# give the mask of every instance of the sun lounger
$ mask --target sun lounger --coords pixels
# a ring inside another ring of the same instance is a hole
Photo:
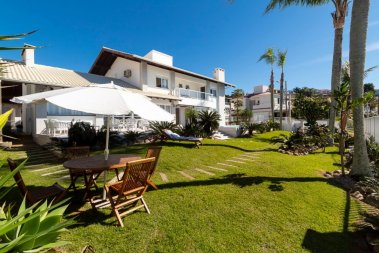
[[[202,143],[203,138],[199,138],[190,136],[189,137],[181,136],[180,135],[175,133],[170,130],[166,129],[165,129],[161,132],[163,132],[166,138],[166,139],[174,141],[185,141],[194,142],[197,148],[200,148],[198,147],[203,144]]]

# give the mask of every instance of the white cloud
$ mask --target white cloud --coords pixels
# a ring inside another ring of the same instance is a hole
[[[378,51],[379,49],[379,41],[377,42],[375,42],[370,44],[366,46],[366,51],[369,52]]]
[[[375,20],[377,21],[372,21],[368,23],[368,27],[369,25],[370,27],[379,25],[379,20]]]

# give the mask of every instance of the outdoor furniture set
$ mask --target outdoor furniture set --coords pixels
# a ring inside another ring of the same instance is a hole
[[[70,174],[71,182],[70,186],[66,189],[56,183],[49,187],[39,187],[29,190],[25,185],[19,172],[14,175],[14,178],[22,195],[30,205],[47,198],[54,198],[54,202],[57,202],[63,198],[69,190],[77,191],[76,182],[78,178],[83,177],[85,194],[83,199],[89,199],[93,208],[97,209],[111,206],[112,212],[116,217],[119,225],[123,227],[122,217],[143,207],[150,215],[150,212],[143,197],[149,185],[158,190],[158,188],[151,179],[155,171],[162,147],[154,147],[148,148],[145,159],[133,154],[111,154],[106,161],[104,155],[89,156],[89,147],[77,147],[69,148],[68,152],[73,159],[65,162],[63,166],[69,170]],[[102,173],[104,176],[104,187],[103,196],[97,199],[92,196],[91,188],[98,189],[97,180]],[[116,180],[106,181],[107,170],[116,172]],[[9,168],[13,171],[17,166],[15,161],[8,159]],[[123,173],[119,173],[120,169],[124,169]],[[139,200],[143,203],[137,206]]]

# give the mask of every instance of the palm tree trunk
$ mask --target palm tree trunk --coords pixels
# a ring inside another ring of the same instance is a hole
[[[354,0],[352,10],[352,16],[350,32],[350,67],[351,81],[352,97],[353,101],[357,99],[362,98],[364,90],[363,89],[363,85],[366,51],[366,45],[370,0]],[[354,156],[351,173],[353,175],[366,176],[370,176],[371,172],[369,166],[369,161],[367,153],[366,140],[364,133],[364,112],[363,103],[353,108],[354,139]]]
[[[284,78],[284,72],[282,67],[282,70],[280,82],[280,130],[283,130],[282,120],[283,110],[283,96],[284,88],[283,90]]]
[[[339,85],[340,85],[341,80],[342,58],[342,52],[343,32],[343,23],[341,28],[335,28],[334,46],[333,61],[332,69],[331,86],[331,91],[337,90]],[[336,114],[335,107],[336,103],[334,97],[332,96],[329,119],[329,128],[332,134],[335,130],[335,126]]]
[[[271,115],[272,113],[271,118],[272,122],[274,122],[274,73],[273,66],[271,70],[270,84],[271,100]]]

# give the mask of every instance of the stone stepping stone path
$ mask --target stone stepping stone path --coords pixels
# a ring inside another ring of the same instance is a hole
[[[209,175],[214,176],[215,174],[211,172],[201,169],[197,168],[195,168],[196,171]]]
[[[46,177],[44,176],[48,176],[56,174],[63,174],[63,173],[67,174],[68,172],[68,170],[66,169],[62,169],[64,170],[58,170],[56,171],[43,174],[40,176]]]
[[[169,180],[166,174],[165,174],[161,172],[159,174],[163,182],[169,182]]]
[[[243,158],[239,157],[233,157],[233,159],[245,161],[252,161],[252,159]]]
[[[205,166],[211,169],[221,171],[225,171],[225,172],[229,170],[224,169],[211,166]]]
[[[239,167],[234,165],[222,163],[216,163],[219,165],[225,166],[238,168]]]
[[[242,164],[246,164],[246,162],[233,160],[230,159],[225,161],[230,162]]]
[[[195,178],[190,175],[189,175],[186,173],[182,171],[178,171],[180,174],[188,179],[193,180],[195,180]]]
[[[256,158],[260,156],[257,154],[250,154],[252,155],[246,154],[242,154],[238,156],[250,158]]]
[[[39,172],[49,170],[60,167],[64,168],[62,167],[64,166],[60,164],[58,165],[53,166],[37,169],[33,169],[32,172]]]

